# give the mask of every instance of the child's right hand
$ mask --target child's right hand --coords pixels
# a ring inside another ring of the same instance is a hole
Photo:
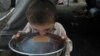
[[[14,37],[17,43],[21,41],[22,41],[23,37],[21,36],[24,36],[26,33],[20,31],[18,32],[14,35]]]

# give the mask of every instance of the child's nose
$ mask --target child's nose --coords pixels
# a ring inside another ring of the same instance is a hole
[[[40,32],[38,33],[42,36],[46,34],[46,32]]]

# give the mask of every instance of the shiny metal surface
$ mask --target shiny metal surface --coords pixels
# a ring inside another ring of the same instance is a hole
[[[16,40],[13,38],[9,43],[9,48],[13,51],[20,54],[24,55],[35,56],[60,56],[65,47],[64,44],[63,39],[62,39],[58,36],[51,34],[49,34],[43,37],[44,36],[40,37],[36,37],[38,36],[34,34],[32,34],[28,36],[24,36],[24,39],[21,41],[17,43],[16,44]]]

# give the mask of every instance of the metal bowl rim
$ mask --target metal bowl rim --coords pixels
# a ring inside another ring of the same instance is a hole
[[[25,55],[49,55],[57,53],[61,51],[64,51],[62,50],[66,47],[65,46],[60,49],[56,51],[50,52],[49,53],[37,54],[25,53],[17,50],[11,47],[11,41],[15,38],[13,38],[9,41],[8,45],[11,50],[17,53]]]

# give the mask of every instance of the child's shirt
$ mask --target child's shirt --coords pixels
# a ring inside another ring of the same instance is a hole
[[[66,34],[66,32],[62,25],[60,23],[56,22],[55,21],[54,28],[55,30],[50,32],[53,32],[51,33],[58,35],[62,37],[65,36],[67,37],[67,38],[66,42],[67,41],[66,54],[65,56],[70,56],[70,52],[72,51],[72,41],[68,38]],[[31,28],[33,27],[29,24],[31,23],[27,23],[27,24],[23,30],[22,31],[26,33],[30,32],[34,33],[32,32],[35,32],[34,28]]]

